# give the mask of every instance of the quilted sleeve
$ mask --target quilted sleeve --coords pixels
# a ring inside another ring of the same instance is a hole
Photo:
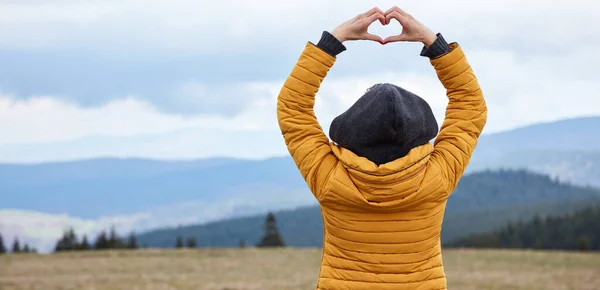
[[[282,88],[278,97],[277,108],[278,122],[288,150],[315,197],[320,200],[327,177],[337,162],[337,158],[332,153],[328,138],[324,133],[318,122],[314,112],[315,96],[319,89],[320,85],[335,62],[335,58],[317,47],[313,43],[308,43]]]
[[[487,108],[482,91],[474,74],[460,46],[452,42],[450,52],[431,61],[439,79],[447,91],[447,95],[449,99],[443,124],[434,144],[434,151],[432,157],[432,161],[438,164],[448,185],[448,194],[454,190],[466,168],[487,120]]]

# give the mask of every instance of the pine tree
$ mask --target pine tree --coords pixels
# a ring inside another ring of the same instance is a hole
[[[65,250],[70,251],[76,250],[78,247],[78,243],[76,235],[73,228],[71,228],[66,232],[65,237]]]
[[[94,248],[100,250],[109,248],[109,243],[106,232],[104,231],[102,231],[97,237],[94,244]]]
[[[5,247],[3,238],[1,234],[0,235],[0,255],[3,254],[5,254],[7,251],[6,247]]]
[[[544,245],[542,240],[541,238],[537,238],[536,241],[536,243],[535,248],[539,250],[544,249]]]
[[[79,245],[77,239],[77,237],[72,227],[69,229],[64,231],[63,235],[59,241],[57,241],[57,243],[55,247],[55,252],[68,251],[78,250],[79,249]]]
[[[107,248],[110,249],[122,249],[126,247],[126,243],[124,243],[122,239],[121,239],[116,231],[116,230],[115,226],[112,226],[110,232],[107,242]]]
[[[128,239],[127,248],[130,249],[137,249],[138,247],[137,243],[137,239],[134,233],[132,232],[129,237]]]
[[[87,235],[84,235],[82,239],[82,242],[80,243],[78,248],[83,251],[86,251],[90,249],[90,245],[88,240]]]
[[[454,247],[482,247],[489,248],[499,241],[500,247],[537,249],[595,251],[600,250],[600,228],[597,222],[600,218],[600,206],[593,206],[572,213],[559,216],[535,217],[527,223],[521,222],[512,223],[501,229],[486,233],[474,234],[458,240],[446,245]]]
[[[28,244],[25,244],[22,251],[24,253],[28,253],[30,252],[30,248]]]
[[[183,238],[180,236],[178,236],[176,242],[175,248],[183,248],[184,246]]]
[[[15,237],[12,248],[12,253],[19,253],[21,252],[21,248],[20,245],[19,240]]]
[[[65,251],[65,245],[64,247],[65,241],[65,237],[63,236],[62,238],[57,241],[54,251],[56,252],[60,252]]]
[[[195,237],[188,237],[187,242],[186,244],[187,248],[197,248],[197,241]]]
[[[110,249],[114,249],[119,248],[119,240],[120,240],[116,232],[116,230],[114,226],[112,226],[110,231],[110,235],[108,239],[108,248]]]
[[[277,227],[276,220],[275,216],[270,212],[269,212],[266,218],[265,222],[264,231],[264,235],[261,240],[257,245],[257,247],[286,247],[281,237]]]
[[[581,235],[578,240],[578,249],[581,251],[586,251],[590,249],[590,245],[591,243],[589,237],[586,235]]]

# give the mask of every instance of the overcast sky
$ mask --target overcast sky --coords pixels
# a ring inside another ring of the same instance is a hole
[[[337,1],[315,0],[291,1],[259,0],[255,1],[227,0],[213,1],[97,0],[0,0],[0,162],[39,162],[100,157],[143,157],[163,159],[184,159],[223,156],[254,158],[281,156],[287,153],[277,125],[275,109],[277,93],[307,41],[317,42],[322,32],[376,5],[384,10],[394,5],[400,6],[447,39],[461,44],[482,86],[490,110],[487,134],[533,123],[580,116],[600,115],[600,53],[600,22],[598,2],[586,0],[552,1],[535,0],[521,1],[429,0],[426,5],[419,1]],[[348,50],[340,55],[318,95],[317,114],[325,130],[334,117],[345,110],[371,85],[381,82],[393,82],[425,98],[432,106],[441,124],[447,100],[427,59],[419,56],[421,45],[401,43],[386,45],[353,42],[347,44]],[[371,30],[385,37],[400,32],[399,23],[384,27],[376,23]]]

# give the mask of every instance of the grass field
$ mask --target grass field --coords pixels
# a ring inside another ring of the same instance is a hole
[[[268,250],[248,249],[242,250],[233,249],[229,250],[148,250],[129,252],[97,252],[50,255],[0,255],[0,290],[33,289],[47,290],[66,289],[129,289],[212,289],[216,290],[285,289],[315,289],[321,251],[316,249],[290,249]],[[570,289],[595,290],[600,289],[600,254],[519,251],[449,250],[444,253],[444,261],[449,282],[449,289],[542,289],[549,290]]]

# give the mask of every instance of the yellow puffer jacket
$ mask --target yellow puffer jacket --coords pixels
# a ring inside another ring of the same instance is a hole
[[[441,82],[446,89],[449,100],[445,119],[434,145],[428,144],[412,149],[407,156],[380,166],[330,142],[318,123],[313,110],[316,94],[323,80],[336,59],[309,42],[279,94],[277,110],[279,124],[289,151],[312,192],[320,203],[324,225],[324,247],[317,289],[329,290],[340,289],[364,290],[383,289],[397,290],[410,289],[446,289],[447,285],[442,261],[440,235],[447,198],[455,188],[469,161],[487,119],[487,109],[480,87],[459,45],[452,42],[451,52],[431,61]]]

